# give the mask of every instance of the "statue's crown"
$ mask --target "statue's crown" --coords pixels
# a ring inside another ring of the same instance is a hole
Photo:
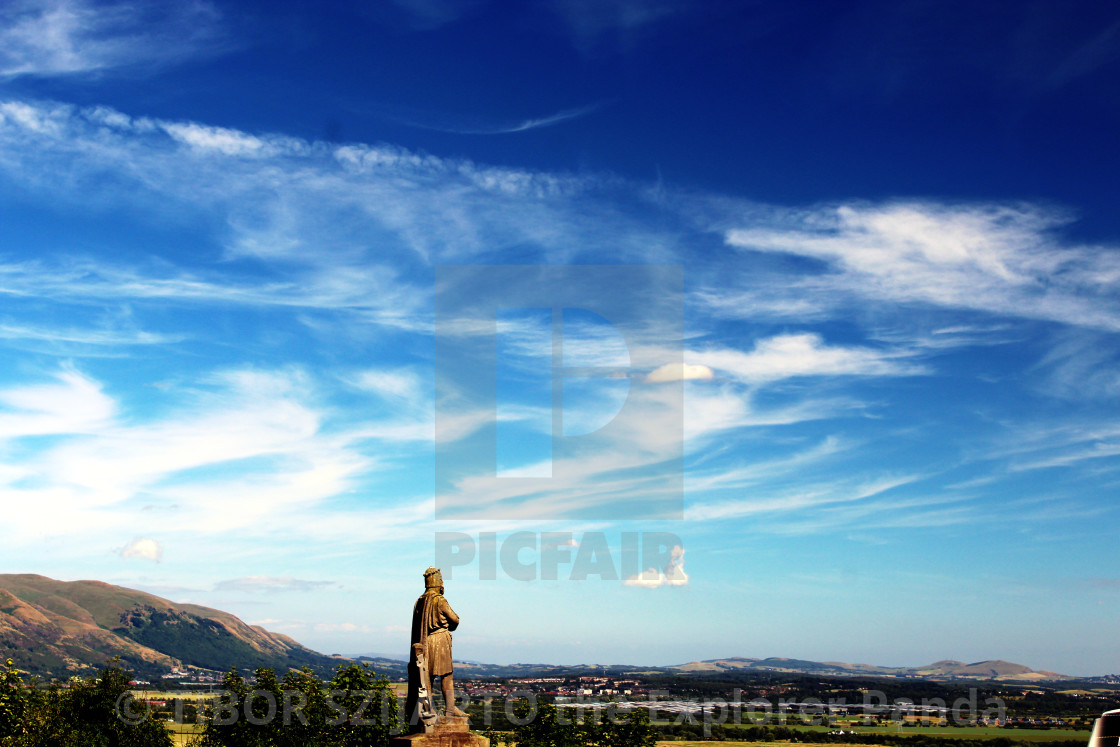
[[[430,567],[424,572],[425,588],[437,588],[443,585],[442,575],[440,569],[434,567]]]

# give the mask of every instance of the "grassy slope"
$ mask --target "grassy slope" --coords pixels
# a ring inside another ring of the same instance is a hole
[[[229,613],[194,605],[178,605],[157,596],[96,581],[65,582],[29,574],[0,575],[0,655],[13,657],[20,667],[38,674],[58,676],[100,666],[113,654],[121,654],[128,666],[140,674],[159,674],[178,663],[223,670],[235,665],[245,669],[268,665],[279,670],[305,665],[325,671],[335,662],[288,639],[248,625]]]

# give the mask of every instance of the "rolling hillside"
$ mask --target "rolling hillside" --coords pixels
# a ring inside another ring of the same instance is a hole
[[[247,671],[264,665],[280,670],[306,665],[322,671],[332,668],[338,661],[308,649],[288,637],[245,623],[232,614],[196,605],[176,604],[154,595],[96,581],[65,582],[31,574],[0,574],[0,660],[11,657],[19,668],[47,678],[91,672],[118,654],[127,667],[141,676],[159,675],[176,666],[226,670],[233,664]]]

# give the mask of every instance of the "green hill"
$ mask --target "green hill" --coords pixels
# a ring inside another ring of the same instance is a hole
[[[194,667],[222,671],[234,666],[247,670],[266,665],[280,671],[306,665],[325,673],[338,661],[304,647],[291,638],[248,625],[230,613],[195,605],[178,605],[154,595],[97,581],[64,582],[32,574],[0,574],[0,660],[11,657],[20,668],[44,677],[61,677],[93,671],[118,654],[127,667],[141,676],[151,677],[166,673],[173,667]]]

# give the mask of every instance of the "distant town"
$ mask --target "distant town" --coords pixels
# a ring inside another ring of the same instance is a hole
[[[934,726],[959,725],[1037,729],[1086,729],[1100,712],[1120,705],[1120,692],[1105,689],[1059,691],[1047,688],[990,685],[980,688],[944,683],[897,683],[888,688],[882,680],[848,689],[836,680],[800,676],[785,682],[742,681],[735,686],[719,678],[690,675],[649,678],[587,674],[583,675],[498,678],[480,677],[457,680],[457,690],[469,705],[531,698],[579,709],[601,708],[608,704],[623,710],[641,706],[670,719],[702,720],[719,710],[734,709],[740,722],[785,724],[816,719],[825,724],[841,723],[847,727],[875,727],[899,721]],[[162,708],[178,689],[204,694],[220,692],[226,673],[191,667],[173,668],[156,682],[132,680],[134,691],[163,690],[169,695],[148,702]],[[405,677],[389,678],[398,697],[403,700]],[[903,694],[912,689],[926,694],[923,699]],[[243,673],[246,684],[256,683],[251,673]]]

